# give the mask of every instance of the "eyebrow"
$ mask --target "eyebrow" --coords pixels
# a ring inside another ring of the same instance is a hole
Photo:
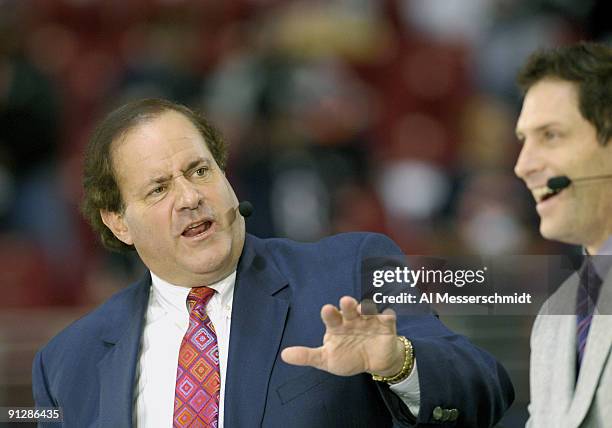
[[[190,162],[185,169],[184,167],[181,171],[183,176],[184,175],[198,166],[204,164],[210,166],[212,162],[208,159],[200,157]],[[154,177],[147,181],[143,187],[148,187],[154,184],[161,184],[169,182],[173,179],[173,175],[159,175]]]
[[[551,122],[548,122],[533,129],[533,132],[539,133],[547,129],[548,128],[555,126],[562,126],[563,124],[559,122],[555,121]],[[518,139],[520,139],[525,136],[524,135],[519,129],[515,129],[515,134]]]
[[[183,171],[182,171],[184,175],[187,172],[192,170],[198,166],[205,164],[206,166],[210,166],[211,164],[210,159],[200,157],[190,162],[187,166]]]

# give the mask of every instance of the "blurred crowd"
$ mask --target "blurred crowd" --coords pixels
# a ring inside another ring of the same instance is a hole
[[[515,72],[532,50],[582,40],[612,41],[610,4],[601,0],[0,0],[0,404],[31,405],[30,368],[34,352],[60,329],[136,277],[144,269],[137,259],[106,252],[80,216],[82,153],[94,126],[113,107],[141,97],[164,97],[201,111],[221,130],[230,146],[229,177],[240,198],[252,201],[256,211],[247,221],[247,230],[262,237],[282,236],[309,241],[337,232],[363,230],[387,233],[409,254],[437,255],[476,254],[499,256],[511,254],[556,254],[576,250],[542,240],[537,232],[538,222],[531,197],[512,172],[519,147],[513,132],[521,97],[514,83]],[[526,415],[530,319],[456,317],[446,321],[500,358],[511,374],[518,398],[504,426],[523,426]]]
[[[606,1],[540,0],[227,0],[0,0],[0,281],[2,285],[1,307],[88,305],[99,302],[143,269],[135,259],[112,255],[103,250],[80,216],[82,152],[94,125],[109,109],[137,97],[165,97],[204,112],[221,130],[230,145],[229,176],[240,198],[252,201],[256,211],[247,223],[248,231],[262,237],[283,236],[306,241],[343,231],[366,230],[389,234],[408,254],[545,254],[568,250],[540,240],[532,200],[511,171],[519,149],[513,131],[521,99],[513,81],[517,68],[533,49],[585,39],[611,39]]]

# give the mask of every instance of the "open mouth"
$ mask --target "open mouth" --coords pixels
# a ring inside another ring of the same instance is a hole
[[[183,237],[194,237],[202,234],[208,231],[212,227],[213,222],[209,220],[205,220],[197,223],[192,224],[185,229],[182,234]]]
[[[540,203],[548,200],[556,196],[563,191],[561,190],[563,189],[553,190],[545,186],[534,189],[533,191],[534,199],[535,197],[537,203]]]

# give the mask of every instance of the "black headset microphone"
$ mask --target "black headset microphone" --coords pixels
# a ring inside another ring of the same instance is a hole
[[[250,217],[254,210],[253,205],[248,201],[243,201],[238,204],[238,210],[240,214],[241,215],[245,218]]]
[[[551,191],[555,192],[559,192],[574,183],[578,183],[588,181],[592,181],[610,179],[612,178],[612,174],[608,174],[606,175],[602,175],[576,178],[572,179],[565,175],[552,177],[547,181],[547,186]]]
[[[238,217],[238,213],[244,218],[248,217],[252,214],[254,210],[253,205],[247,201],[243,201],[238,204],[238,207],[233,207],[227,210],[227,212],[223,214],[221,224],[221,230],[231,227]]]

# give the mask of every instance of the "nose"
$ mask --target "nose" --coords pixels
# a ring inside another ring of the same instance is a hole
[[[180,176],[175,179],[175,189],[177,194],[176,199],[176,209],[188,209],[190,210],[197,209],[201,203],[202,197],[196,186],[184,177]]]
[[[536,172],[542,169],[540,158],[537,151],[529,141],[525,140],[523,144],[514,168],[515,175],[525,181]]]

